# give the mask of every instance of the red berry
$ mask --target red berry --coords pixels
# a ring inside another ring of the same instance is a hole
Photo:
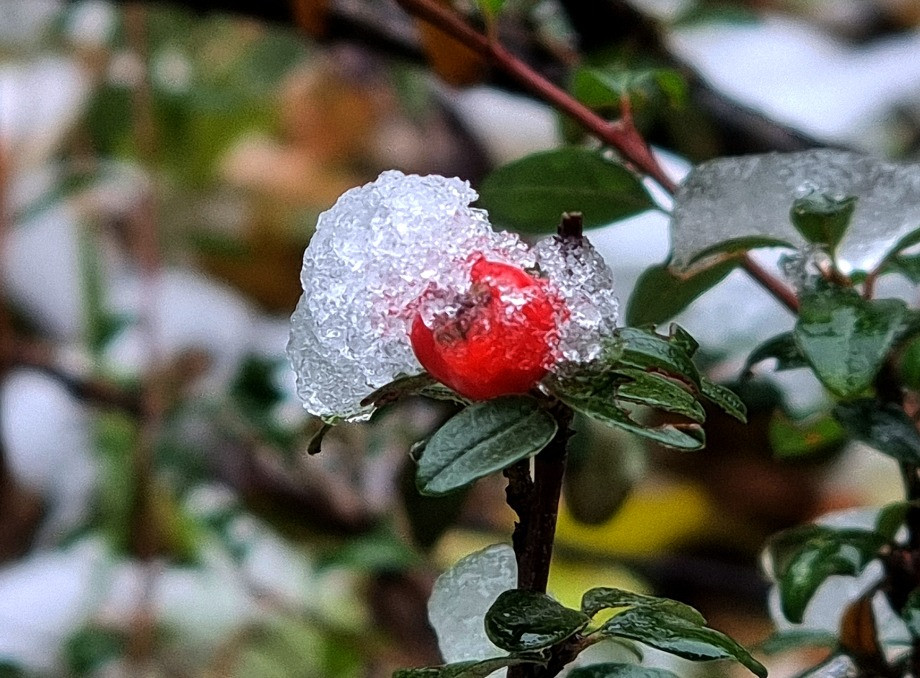
[[[546,373],[558,341],[557,310],[561,303],[548,289],[545,282],[512,265],[480,259],[471,268],[471,289],[458,300],[460,308],[456,313],[435,316],[429,328],[420,315],[415,316],[410,335],[412,347],[420,363],[434,378],[470,399],[485,400],[504,395],[528,392]]]

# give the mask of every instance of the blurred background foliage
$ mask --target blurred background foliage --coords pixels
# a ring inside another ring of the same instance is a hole
[[[0,0],[0,676],[387,676],[395,667],[439,663],[436,641],[426,621],[426,600],[437,572],[467,553],[508,537],[512,520],[499,479],[487,479],[462,494],[432,500],[416,494],[408,449],[452,413],[449,405],[418,400],[390,408],[368,425],[342,425],[318,442],[321,425],[301,410],[283,354],[289,315],[300,292],[299,263],[316,217],[344,191],[388,169],[462,176],[477,184],[494,166],[584,135],[518,90],[474,56],[381,0],[110,4],[101,0]],[[614,115],[625,96],[651,142],[668,149],[675,174],[697,161],[725,154],[837,145],[900,157],[915,157],[920,136],[920,70],[917,5],[904,0],[615,1],[509,0],[497,28],[507,45],[591,106]],[[756,557],[767,535],[831,509],[883,502],[898,495],[896,468],[843,441],[820,388],[799,378],[737,382],[752,415],[748,428],[709,412],[707,450],[690,456],[669,454],[580,421],[569,468],[550,590],[569,605],[589,586],[614,585],[668,595],[698,605],[718,628],[751,645],[770,634],[765,582]],[[744,351],[793,322],[770,299],[730,276],[680,317],[702,340],[705,368],[724,382],[738,379]],[[596,231],[597,243],[621,281],[624,305],[641,270],[665,258],[667,220],[653,213]],[[809,656],[769,658],[773,676],[791,675]],[[669,317],[663,279],[660,308],[627,309],[627,314]],[[697,669],[699,675],[725,675],[732,667]],[[476,20],[476,8],[455,3]]]

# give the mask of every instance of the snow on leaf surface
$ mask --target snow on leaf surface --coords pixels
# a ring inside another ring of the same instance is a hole
[[[859,153],[826,149],[819,149],[785,154],[776,153],[716,159],[695,167],[680,187],[675,200],[672,223],[673,267],[679,270],[688,270],[700,254],[725,241],[751,237],[776,239],[801,248],[806,243],[790,222],[790,210],[794,200],[810,190],[838,196],[856,196],[857,203],[850,227],[838,251],[841,267],[851,270],[872,270],[903,236],[920,227],[920,165],[882,161]]]
[[[437,635],[440,649],[445,662],[450,663],[468,660],[480,660],[505,654],[490,642],[485,633],[484,620],[485,614],[500,594],[516,586],[517,568],[513,549],[505,544],[496,544],[467,556],[459,561],[436,580],[428,605],[429,619]]]

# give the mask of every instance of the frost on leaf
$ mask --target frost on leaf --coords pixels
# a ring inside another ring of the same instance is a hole
[[[612,275],[604,262],[586,240],[566,244],[550,238],[531,250],[516,235],[492,230],[485,211],[468,206],[478,197],[466,181],[435,176],[421,177],[388,170],[370,184],[347,191],[331,209],[321,215],[315,233],[305,254],[301,279],[304,292],[293,315],[288,354],[297,376],[298,393],[310,412],[328,419],[366,420],[371,410],[359,404],[366,396],[400,376],[422,372],[409,340],[414,319],[420,314],[428,321],[433,314],[460,312],[453,300],[462,299],[472,286],[471,272],[477,260],[508,264],[546,279],[552,294],[562,297],[557,323],[560,339],[554,361],[588,360],[596,356],[600,338],[615,327],[617,303],[612,290]],[[509,304],[508,312],[515,312],[515,304]]]
[[[504,544],[496,544],[465,557],[436,580],[428,605],[429,620],[436,633],[443,658],[447,663],[488,658],[504,655],[503,651],[493,645],[486,635],[484,621],[486,613],[501,593],[517,586],[517,567],[513,548]]]
[[[871,270],[881,262],[894,244],[920,226],[920,165],[886,162],[858,153],[825,149],[785,154],[776,153],[719,159],[704,163],[693,169],[677,191],[672,219],[673,267],[679,271],[691,270],[700,255],[722,243],[743,238],[756,238],[785,242],[798,248],[807,244],[791,223],[790,212],[794,200],[810,190],[838,197],[854,196],[857,200],[851,224],[838,250],[838,259],[846,270]]]

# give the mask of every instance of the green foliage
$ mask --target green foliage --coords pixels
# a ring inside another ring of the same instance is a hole
[[[688,266],[692,268],[709,268],[729,258],[734,258],[751,250],[761,248],[781,247],[794,249],[793,245],[788,241],[774,237],[766,236],[743,236],[719,242],[696,253],[689,261]]]
[[[772,538],[767,547],[772,573],[779,586],[781,609],[786,618],[795,623],[801,623],[807,606],[817,589],[829,576],[838,575],[857,576],[875,556],[887,539],[875,531],[856,529],[838,529],[820,525],[805,525],[782,532]]]
[[[494,21],[501,13],[505,4],[505,0],[477,0],[478,5],[482,13],[486,18],[487,21]]]
[[[546,594],[516,589],[503,592],[491,606],[485,617],[485,628],[487,636],[499,648],[512,652],[522,652],[538,650],[550,647],[565,640],[581,630],[589,623],[590,619],[585,613],[565,607]]]
[[[107,662],[122,656],[127,646],[127,639],[121,631],[90,626],[80,630],[68,639],[64,651],[66,662],[71,672],[76,675],[92,675],[103,667]]]
[[[795,200],[790,214],[793,225],[809,242],[825,246],[830,253],[834,252],[848,229],[857,201],[856,197],[844,197],[840,198],[819,192],[815,192]]]
[[[628,98],[634,108],[648,102],[656,102],[663,99],[671,106],[678,107],[685,105],[687,100],[687,84],[679,72],[666,68],[651,68],[638,70],[614,67],[600,68],[588,68],[578,69],[572,79],[570,90],[577,99],[591,108],[619,110],[624,98]]]
[[[810,647],[822,647],[833,648],[837,646],[838,642],[836,634],[825,631],[806,629],[796,629],[776,633],[764,641],[759,647],[762,652],[768,655],[778,654]]]
[[[746,408],[742,400],[731,390],[702,376],[701,381],[701,395],[718,406],[727,414],[737,420],[743,423],[747,423],[747,415]]]
[[[535,399],[524,396],[510,396],[475,404],[461,411],[440,428],[426,444],[420,460],[417,475],[417,484],[422,494],[439,495],[455,491],[490,473],[501,470],[538,452],[550,442],[557,430],[556,421]]]
[[[920,588],[915,588],[908,596],[901,613],[901,617],[905,622],[909,631],[914,638],[920,638]]]
[[[632,664],[614,663],[604,663],[576,669],[567,675],[571,678],[678,678],[674,673],[662,669],[648,668]]]
[[[645,270],[638,279],[627,304],[626,322],[632,326],[638,326],[661,323],[669,320],[687,308],[691,303],[720,282],[737,267],[737,261],[729,260],[717,264],[698,273],[686,278],[675,275],[666,264],[656,265]]]
[[[886,403],[872,399],[862,399],[837,405],[834,411],[835,416],[851,436],[900,461],[912,464],[920,464],[920,436],[914,423],[907,415],[902,408],[892,403]]]
[[[877,300],[865,300],[854,291],[836,287],[826,287],[802,295],[800,313],[794,333],[796,343],[823,384],[839,397],[848,398],[859,395],[869,388],[894,341],[905,309],[904,302],[895,299]]]
[[[803,421],[794,420],[784,413],[777,411],[770,420],[768,434],[773,455],[780,459],[798,459],[818,456],[837,451],[848,439],[842,426],[830,415],[822,415]]]
[[[541,664],[546,662],[538,655],[519,654],[505,657],[500,657],[478,661],[466,661],[443,666],[400,670],[393,674],[393,678],[485,678],[499,669],[524,664]]]
[[[681,415],[695,422],[702,423],[705,419],[705,413],[702,407],[692,394],[676,382],[657,374],[633,368],[624,368],[615,372],[631,380],[616,387],[616,396],[618,400],[644,405],[663,411]]]
[[[775,371],[780,371],[808,367],[808,362],[799,347],[792,332],[786,332],[778,335],[766,341],[754,349],[748,357],[743,373],[749,374],[754,365],[769,359],[777,360]]]
[[[693,623],[702,625],[706,623],[705,619],[697,610],[690,606],[673,600],[640,594],[618,589],[606,587],[599,587],[588,591],[583,595],[581,606],[583,612],[592,617],[602,610],[611,609],[638,607],[659,607],[667,610],[669,614],[675,615]]]
[[[554,233],[563,212],[582,212],[585,228],[601,226],[656,207],[639,178],[621,165],[606,159],[599,152],[575,147],[570,147],[534,154],[499,168],[486,177],[479,189],[481,206],[488,210],[494,223],[526,233]]]
[[[721,659],[734,659],[761,678],[766,677],[766,669],[749,654],[744,648],[724,634],[705,626],[705,619],[693,608],[676,601],[632,594],[614,589],[595,589],[587,593],[583,602],[583,609],[596,611],[608,607],[615,608],[624,607],[628,608],[608,619],[595,633],[605,638],[623,638],[640,642],[662,651],[694,661]]]

